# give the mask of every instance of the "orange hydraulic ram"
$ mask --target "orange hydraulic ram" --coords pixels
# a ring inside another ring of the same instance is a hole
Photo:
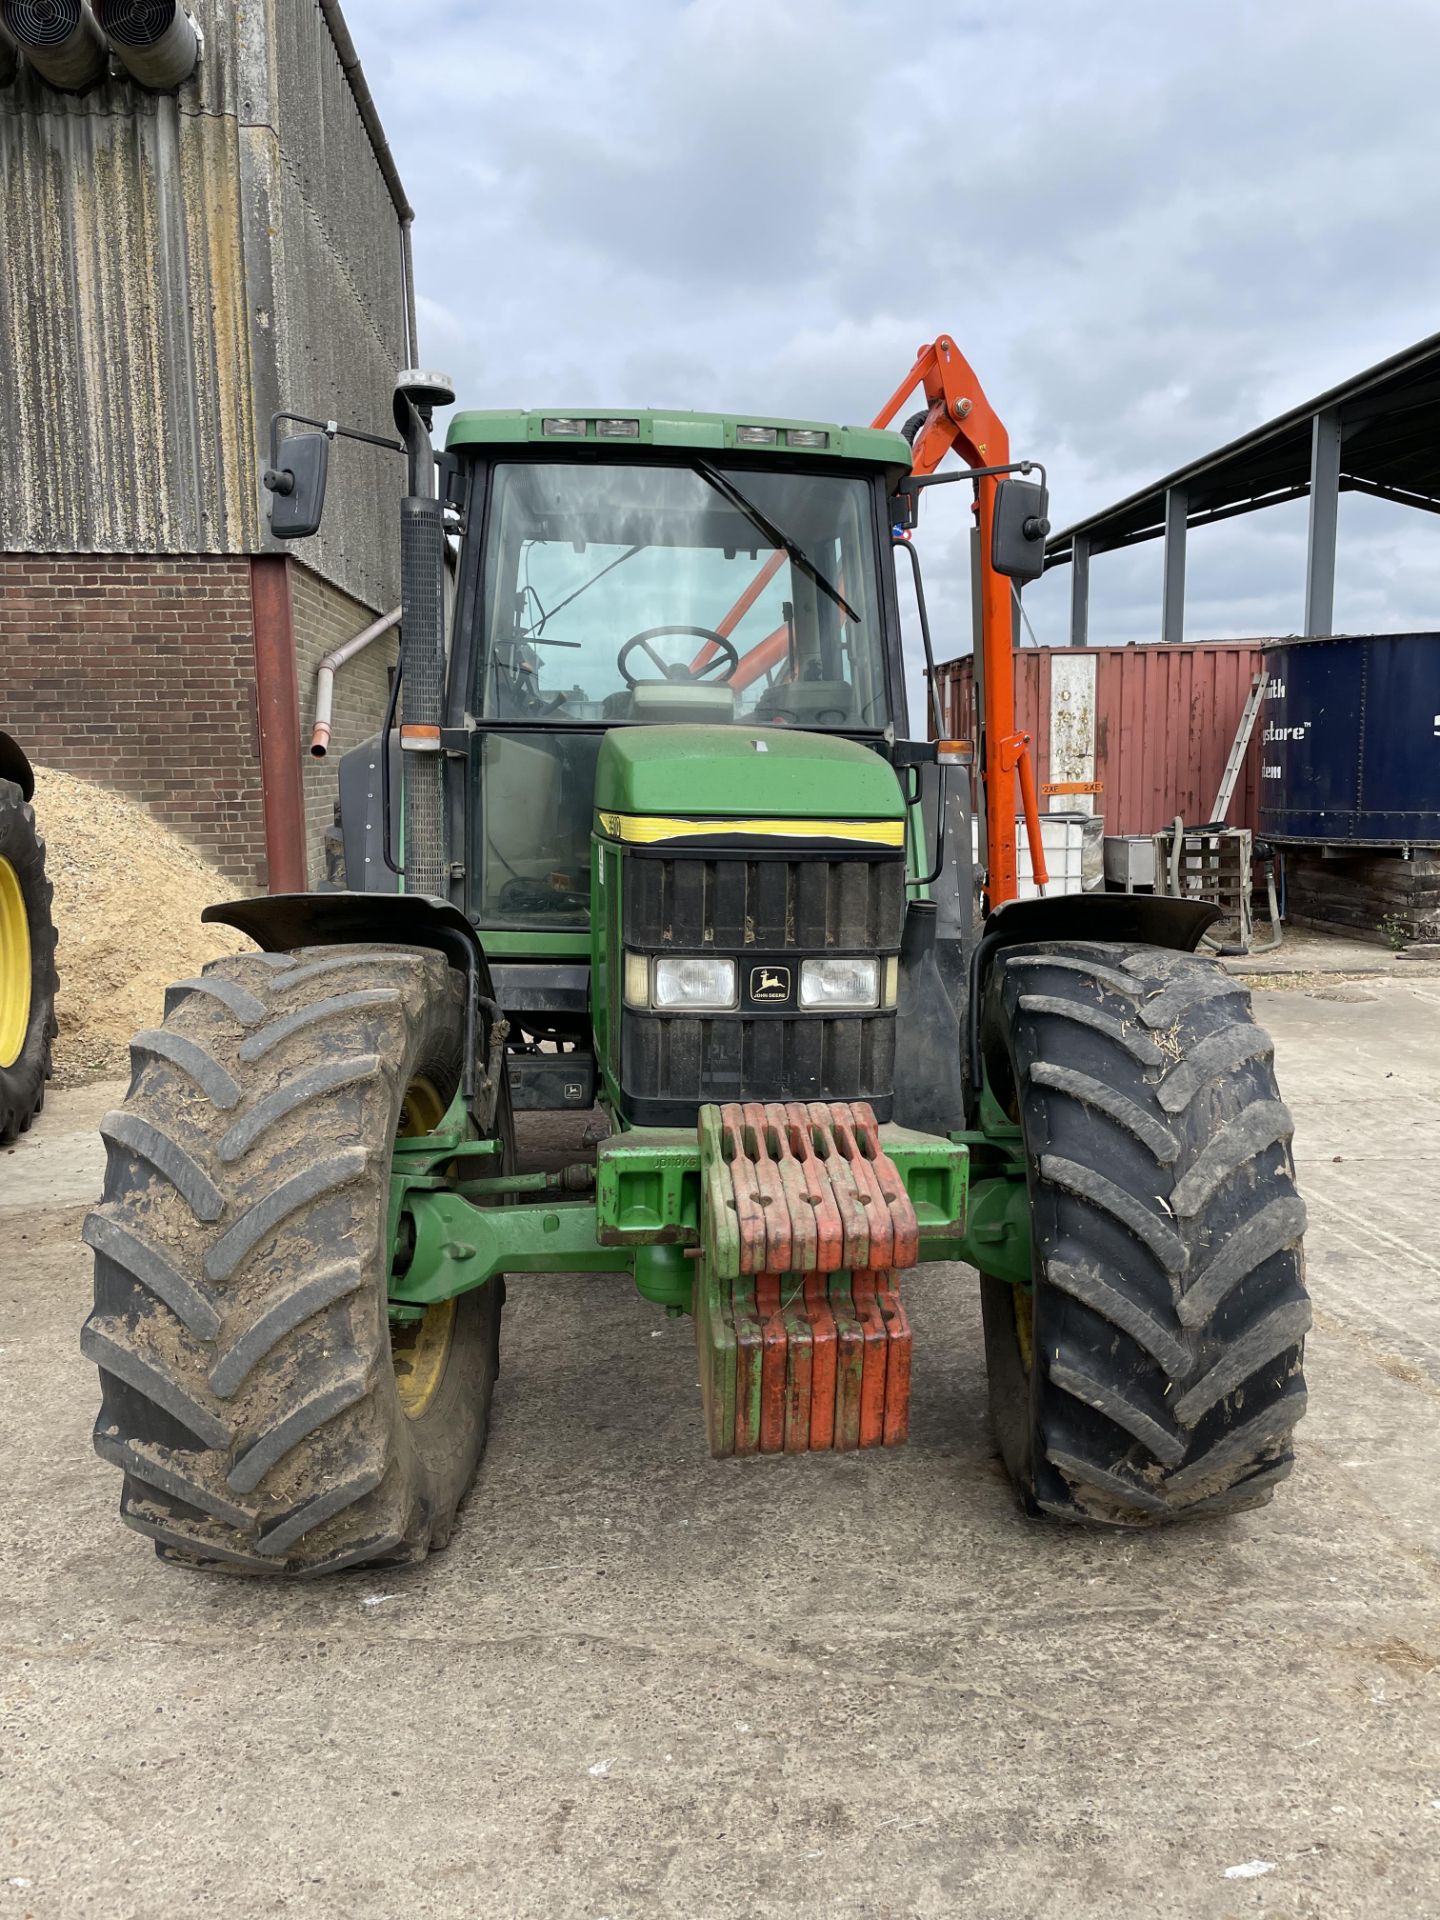
[[[1029,734],[1016,729],[1010,580],[994,571],[991,559],[997,476],[989,475],[976,480],[981,576],[981,630],[983,709],[980,719],[983,742],[981,773],[986,798],[988,899],[991,909],[1018,896],[1015,800],[1017,783],[1028,836],[1034,880],[1042,888],[1047,882]],[[932,473],[952,449],[970,467],[1003,467],[1009,463],[1009,435],[985,395],[973,370],[949,335],[920,348],[912,367],[871,423],[877,430],[890,426],[917,387],[922,388],[930,410],[912,445],[912,469],[917,476]],[[732,683],[744,687],[783,658],[788,636],[783,626],[747,652]],[[785,561],[778,550],[758,573],[756,579],[715,628],[727,638]],[[695,663],[700,666],[714,649],[707,643]]]

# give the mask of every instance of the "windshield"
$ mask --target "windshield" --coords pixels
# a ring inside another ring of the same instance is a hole
[[[484,625],[472,707],[485,718],[515,721],[741,721],[815,728],[882,730],[889,721],[869,484],[861,477],[739,469],[544,462],[502,463],[495,468],[485,560]]]

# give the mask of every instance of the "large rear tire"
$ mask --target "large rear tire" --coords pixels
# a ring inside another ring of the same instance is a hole
[[[484,1447],[497,1367],[502,1285],[497,1280],[392,1333],[387,1302],[389,1169],[396,1135],[433,1129],[459,1082],[464,984],[437,953],[372,946],[310,949],[221,960],[169,990],[164,1026],[134,1039],[132,1085],[124,1107],[101,1123],[109,1154],[103,1201],[87,1218],[83,1235],[96,1254],[95,1304],[81,1346],[100,1369],[103,1404],[94,1434],[98,1453],[124,1470],[121,1518],[154,1539],[161,1557],[220,1570],[311,1576],[353,1566],[414,1561],[445,1544]]]
[[[1252,1017],[1248,993],[1212,961],[1166,950],[1104,943],[1045,943],[1004,950],[987,981],[982,1031],[989,1084],[1022,1127],[1032,1212],[1033,1287],[981,1279],[992,1413],[1002,1453],[1027,1509],[1085,1522],[1138,1528],[1265,1502],[1293,1463],[1292,1430],[1304,1411],[1303,1339],[1311,1318],[1301,1259],[1304,1207],[1295,1189],[1289,1114],[1277,1096],[1271,1042]]]
[[[45,847],[37,829],[34,811],[17,784],[0,778],[0,1145],[24,1132],[42,1108],[51,1065],[51,1048],[55,1031],[56,935],[52,917],[52,888],[45,871]]]

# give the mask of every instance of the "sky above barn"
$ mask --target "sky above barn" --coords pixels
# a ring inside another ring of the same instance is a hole
[[[1163,6],[1131,0],[953,0],[909,13],[877,0],[555,0],[529,8],[482,0],[346,0],[346,12],[414,205],[422,351],[472,406],[685,406],[868,421],[925,340],[952,333],[1010,428],[1014,449],[1047,462],[1056,527],[1074,521],[1440,327],[1439,8],[1430,0],[1177,0]],[[1294,633],[1303,609],[1304,502],[1201,529],[1189,541],[1187,638]],[[1440,626],[1440,519],[1349,494],[1342,497],[1335,626],[1353,632]],[[927,503],[921,536],[940,656],[969,650],[964,489],[944,489]],[[1161,550],[1155,542],[1092,565],[1091,640],[1123,642],[1158,638]],[[1042,644],[1067,637],[1068,568],[1025,590],[1025,612]]]

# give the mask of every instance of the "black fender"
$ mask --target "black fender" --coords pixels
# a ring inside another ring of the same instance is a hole
[[[425,895],[332,891],[255,896],[205,907],[201,921],[233,926],[268,951],[289,951],[306,945],[378,943],[435,948],[446,953],[457,970],[477,973],[481,993],[489,997],[492,991],[488,963],[477,932],[468,919],[449,902]]]
[[[4,731],[0,731],[0,780],[9,781],[20,788],[23,799],[28,802],[33,799],[35,787],[34,773],[29,759],[14,738]]]
[[[983,934],[971,953],[965,1013],[966,1043],[971,1098],[977,1097],[982,1077],[980,1025],[986,974],[995,954],[1007,945],[1047,940],[1133,942],[1182,951],[1194,951],[1208,928],[1222,916],[1213,903],[1160,894],[1141,895],[1098,891],[1011,901],[993,910],[986,918]]]
[[[203,909],[201,921],[234,926],[266,951],[283,952],[310,945],[376,943],[437,949],[467,981],[463,1092],[471,1105],[476,1097],[479,1035],[504,1019],[495,1001],[489,965],[475,928],[459,910],[447,901],[424,895],[331,891],[267,895],[214,904]]]

